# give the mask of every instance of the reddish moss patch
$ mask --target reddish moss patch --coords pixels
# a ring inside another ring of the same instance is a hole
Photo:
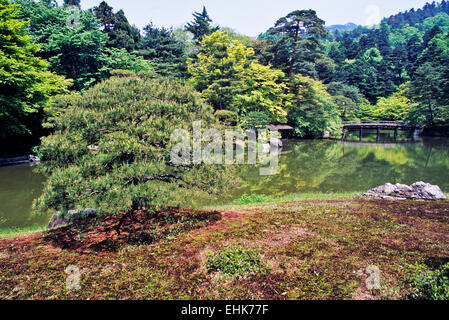
[[[158,212],[138,211],[100,217],[87,220],[80,223],[49,231],[44,234],[44,240],[53,246],[63,249],[82,251],[88,250],[93,251],[116,251],[122,247],[128,245],[149,245],[194,229],[206,226],[208,224],[221,219],[221,214],[217,212],[206,212],[202,211],[173,208]]]
[[[439,263],[449,258],[449,202],[418,202],[414,201],[394,202],[370,200],[348,200],[344,201],[304,201],[257,205],[245,212],[233,211],[219,213],[175,209],[148,216],[146,212],[135,212],[133,216],[118,215],[79,225],[62,228],[42,235],[36,234],[19,238],[0,240],[0,298],[13,299],[403,299],[411,290],[404,280],[411,275],[408,265],[418,263]],[[236,277],[207,272],[205,265],[208,253],[214,253],[232,244],[260,251],[265,267],[263,272]],[[76,265],[81,271],[81,290],[66,290],[65,283],[68,276],[64,271],[70,265]],[[365,270],[373,264],[381,270],[381,290],[370,290],[366,284],[368,276]],[[116,226],[123,220],[118,233]]]

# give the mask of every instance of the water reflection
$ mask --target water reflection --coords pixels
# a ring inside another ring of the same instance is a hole
[[[44,224],[48,221],[48,217],[36,217],[31,214],[32,201],[40,195],[45,181],[45,177],[39,174],[33,173],[34,167],[28,164],[24,165],[5,167],[0,167],[0,228],[21,227],[31,226],[35,224]]]
[[[329,192],[353,192],[364,191],[387,182],[411,184],[417,181],[424,181],[441,186],[445,192],[449,192],[449,139],[423,139],[419,142],[389,143],[326,141],[290,141],[285,144],[279,165],[278,175],[263,177],[259,176],[256,168],[247,167],[243,169],[242,176],[244,181],[240,189],[233,192],[233,198],[245,193],[250,194],[263,194],[275,196],[282,196],[290,193]]]
[[[362,143],[325,140],[315,141],[292,141],[285,142],[280,156],[278,174],[271,176],[261,176],[259,167],[251,166],[243,166],[240,171],[242,182],[239,188],[221,195],[219,199],[196,199],[195,206],[227,203],[245,194],[264,194],[276,197],[294,193],[335,192],[360,192],[388,182],[410,184],[420,180],[439,185],[445,192],[449,192],[449,139],[423,139],[417,142],[389,143],[364,142]],[[0,228],[29,226],[35,224],[45,224],[49,217],[34,217],[31,212],[32,201],[40,195],[46,177],[33,172],[33,167],[27,165],[10,167],[0,167]]]

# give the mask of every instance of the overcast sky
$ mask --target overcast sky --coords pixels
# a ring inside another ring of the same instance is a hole
[[[290,0],[106,0],[115,10],[123,9],[130,22],[141,28],[151,21],[157,26],[174,27],[180,26],[191,20],[193,11],[201,11],[204,4],[215,24],[230,27],[241,33],[251,36],[256,36],[265,31],[274,24],[276,20],[294,10],[301,9],[313,9],[317,11],[319,17],[326,21],[326,25],[343,24],[350,22],[363,25],[371,25],[377,23],[382,18],[408,9],[421,7],[430,0]],[[90,8],[99,4],[102,0],[81,0],[82,9]]]

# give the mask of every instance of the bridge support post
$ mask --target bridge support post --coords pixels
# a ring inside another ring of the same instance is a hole
[[[342,134],[342,140],[345,140],[346,135],[346,131],[345,127],[343,127]]]
[[[377,127],[377,142],[381,141],[380,140],[380,127]]]
[[[363,139],[363,129],[361,126],[360,131],[360,141],[364,140]]]
[[[394,135],[394,140],[396,141],[398,137],[398,128],[395,128]]]

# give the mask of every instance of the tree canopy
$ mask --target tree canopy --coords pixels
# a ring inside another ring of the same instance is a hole
[[[19,5],[9,3],[5,0],[0,0],[0,140],[4,143],[6,139],[16,136],[30,135],[41,131],[42,110],[49,102],[50,96],[65,92],[70,83],[62,77],[48,71],[48,62],[36,56],[39,49],[37,45],[32,43],[27,27],[30,23],[19,20]]]
[[[193,121],[202,120],[204,128],[216,124],[212,110],[191,87],[174,80],[154,79],[145,75],[122,74],[100,83],[86,91],[82,96],[76,97],[72,105],[56,119],[55,125],[56,131],[50,136],[43,138],[40,155],[43,162],[39,169],[50,175],[47,185],[42,196],[35,202],[35,208],[42,213],[51,210],[65,212],[70,209],[97,208],[104,213],[114,213],[145,208],[150,209],[155,205],[168,206],[187,205],[192,198],[206,192],[221,192],[236,179],[229,176],[229,168],[202,164],[179,166],[171,162],[170,151],[175,142],[170,139],[174,129],[192,129]]]

